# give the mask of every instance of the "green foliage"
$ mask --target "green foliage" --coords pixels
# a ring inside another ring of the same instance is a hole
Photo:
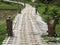
[[[52,9],[50,13],[49,11],[49,16],[50,14],[52,18],[53,16],[53,20],[55,16],[59,16],[58,15],[57,11],[58,12],[56,9],[53,9],[53,11]]]
[[[0,35],[0,45],[1,45],[6,36],[5,33],[4,35]]]
[[[55,42],[56,44],[56,42],[60,43],[60,38],[58,37],[48,37],[47,35],[43,35],[41,36],[47,43],[51,42]]]
[[[45,22],[48,16],[52,19],[53,19],[53,16],[58,15],[56,16],[60,16],[60,6],[53,4],[49,4],[48,7],[49,8],[47,14],[43,14],[44,10],[45,12],[46,5],[43,3],[39,3],[38,9],[38,13],[39,12],[41,17],[42,17]],[[56,25],[56,29],[57,37],[60,37],[60,18],[59,20],[59,24]],[[33,6],[36,5],[35,4],[30,2],[29,4]],[[37,6],[38,4],[36,2]],[[33,5],[33,4],[34,4],[34,5]]]
[[[6,28],[6,24],[0,24],[0,33],[2,33],[0,36],[0,45],[1,45],[3,40],[4,40],[6,36],[6,31],[7,33]]]
[[[5,35],[6,33],[6,24],[0,24],[0,32],[4,33]]]
[[[57,37],[60,37],[60,21],[59,19],[59,24],[56,25],[56,29]]]

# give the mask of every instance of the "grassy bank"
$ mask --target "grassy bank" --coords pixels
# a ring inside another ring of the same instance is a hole
[[[9,2],[0,2],[0,9],[18,9],[18,7],[22,7],[23,6],[15,3]]]
[[[2,42],[5,38],[7,33],[6,28],[6,20],[8,16],[12,16],[11,17],[13,21],[14,19],[17,14],[19,9],[23,9],[23,5],[21,5],[14,3],[2,2],[0,2],[0,45],[2,44]]]
[[[13,17],[11,18],[14,19],[17,13],[13,13],[10,12],[7,16],[7,12],[4,16],[0,15],[0,45],[2,44],[2,42],[5,38],[7,33],[6,26],[6,20],[8,16],[9,16]],[[4,10],[2,13],[3,15]],[[11,13],[11,15],[10,14]]]

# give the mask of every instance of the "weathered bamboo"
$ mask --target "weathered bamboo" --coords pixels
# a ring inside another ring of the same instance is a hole
[[[48,29],[48,36],[53,37],[57,36],[56,35],[55,27],[56,27],[57,22],[57,18],[56,16],[54,20],[52,20],[48,17],[47,21]]]
[[[8,36],[13,36],[12,26],[12,22],[11,17],[8,17],[6,21],[7,26],[7,30]]]

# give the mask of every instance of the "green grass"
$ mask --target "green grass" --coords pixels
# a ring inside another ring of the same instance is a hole
[[[0,45],[1,45],[6,36],[5,33],[4,35],[0,35]]]
[[[18,4],[15,3],[12,3],[8,2],[10,3],[6,2],[0,2],[0,9],[19,9],[17,8],[23,6]]]
[[[5,39],[6,35],[5,35],[7,31],[6,30],[6,24],[4,23],[5,24],[0,24],[0,33],[1,31],[2,35],[0,35],[0,45],[1,45],[3,40]]]
[[[0,32],[5,33],[6,33],[6,24],[4,23],[2,24],[0,24]]]
[[[13,4],[13,3],[8,4],[3,2],[0,2],[0,9],[12,9],[10,8],[15,9],[19,8],[18,7],[17,4]]]

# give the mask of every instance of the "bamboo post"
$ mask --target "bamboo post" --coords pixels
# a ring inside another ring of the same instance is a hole
[[[53,37],[57,36],[56,35],[55,26],[56,28],[56,18],[55,20],[51,20],[48,16],[47,22],[48,28],[48,36]]]
[[[12,26],[12,22],[11,17],[8,17],[6,21],[7,26],[7,30],[8,36],[13,36]]]

